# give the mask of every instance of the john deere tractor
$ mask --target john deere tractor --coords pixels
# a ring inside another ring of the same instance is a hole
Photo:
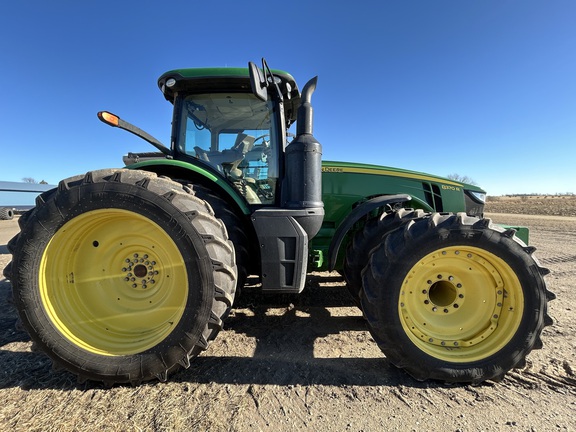
[[[496,225],[483,217],[485,192],[478,187],[422,173],[371,165],[321,161],[322,148],[314,137],[311,98],[318,79],[312,79],[300,90],[290,73],[270,69],[264,60],[261,67],[181,69],[165,73],[157,81],[163,96],[174,106],[170,147],[111,113],[99,112],[98,117],[107,124],[130,131],[151,143],[157,151],[125,155],[125,168],[97,170],[62,180],[56,188],[39,195],[34,208],[19,218],[20,233],[8,243],[13,258],[4,273],[13,285],[14,304],[35,346],[82,381],[89,379],[106,383],[139,383],[156,379],[163,381],[178,368],[184,368],[215,339],[248,275],[259,275],[263,292],[300,293],[305,287],[307,271],[335,270],[343,274],[352,297],[363,312],[369,330],[388,360],[419,380],[434,379],[449,382],[474,383],[501,378],[512,368],[521,367],[532,349],[541,347],[541,332],[550,322],[546,303],[553,298],[542,278],[548,271],[536,261],[525,231]]]

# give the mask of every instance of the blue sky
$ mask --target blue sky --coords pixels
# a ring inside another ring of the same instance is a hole
[[[323,146],[324,159],[354,161],[401,167],[445,176],[454,173],[469,176],[492,195],[512,193],[576,193],[576,2],[572,0],[425,0],[342,2],[292,0],[288,2],[223,0],[218,2],[172,1],[107,1],[89,2],[66,0],[16,2],[11,0],[0,5],[0,181],[20,181],[24,176],[55,183],[63,178],[93,169],[122,166],[122,155],[130,151],[149,151],[151,146],[128,133],[103,125],[95,113],[106,108],[144,129],[162,141],[169,143],[171,108],[155,85],[158,77],[167,70],[186,67],[221,66],[243,66],[264,56],[272,67],[289,71],[302,87],[309,78],[319,75],[318,89],[314,95],[315,120],[314,133]]]

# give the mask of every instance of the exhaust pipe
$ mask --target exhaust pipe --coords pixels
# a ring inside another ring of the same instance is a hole
[[[313,108],[311,104],[311,97],[316,88],[318,77],[314,77],[306,83],[302,91],[301,98],[301,103],[298,109],[297,122],[297,135],[310,134],[311,136],[313,129]]]
[[[310,239],[318,232],[322,222],[324,213],[322,198],[321,162],[322,146],[313,136],[313,109],[311,103],[311,97],[316,87],[318,77],[314,77],[304,86],[301,96],[301,103],[298,109],[297,122],[297,137],[286,147],[285,160],[285,177],[284,181],[282,207],[286,209],[297,210],[306,210],[307,217],[302,218],[298,221],[308,233]]]

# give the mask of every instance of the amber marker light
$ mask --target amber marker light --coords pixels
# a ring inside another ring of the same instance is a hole
[[[119,121],[120,121],[119,117],[109,112],[105,111],[102,111],[97,114],[99,119],[108,125],[117,127],[119,125]]]

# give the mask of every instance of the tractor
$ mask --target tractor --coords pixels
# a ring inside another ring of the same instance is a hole
[[[510,369],[522,367],[530,351],[541,347],[542,328],[553,323],[547,312],[547,301],[554,298],[543,278],[549,271],[540,265],[528,243],[528,229],[496,225],[483,216],[486,193],[479,187],[428,174],[376,165],[322,161],[322,145],[314,138],[312,99],[318,77],[312,79],[300,90],[291,74],[270,68],[263,58],[261,68],[250,61],[247,68],[193,68],[168,71],[157,80],[160,91],[173,106],[171,141],[168,147],[140,129],[106,110],[97,114],[104,123],[134,133],[154,146],[156,151],[124,155],[124,168],[96,170],[66,179],[37,198],[35,207],[19,218],[20,232],[7,244],[13,259],[3,273],[12,283],[14,302],[24,329],[30,334],[34,347],[48,355],[55,365],[76,375],[80,383],[89,380],[111,385],[126,383],[134,385],[153,380],[166,381],[173,372],[187,367],[217,336],[248,276],[257,276],[263,293],[301,293],[310,271],[337,271],[344,277],[352,299],[361,310],[371,335],[390,362],[419,380],[477,384],[487,380],[500,380]]]

